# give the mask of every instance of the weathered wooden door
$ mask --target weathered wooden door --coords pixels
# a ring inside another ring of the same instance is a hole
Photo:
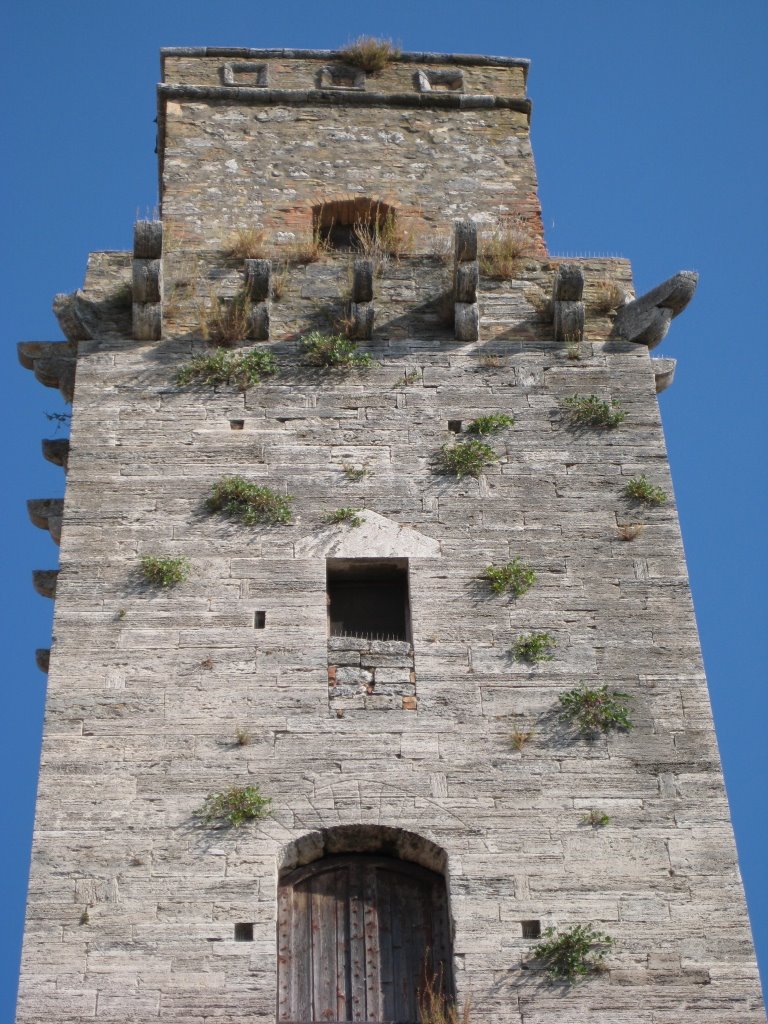
[[[452,992],[451,953],[445,882],[443,876],[398,859],[369,855],[349,855],[325,858],[284,877],[279,885],[278,934],[278,1018],[281,1024],[333,1024],[351,1021],[381,1024],[419,1024],[417,994],[426,973],[441,975],[446,992]]]

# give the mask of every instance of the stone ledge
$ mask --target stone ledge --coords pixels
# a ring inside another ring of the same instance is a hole
[[[265,88],[171,84],[158,84],[158,97],[173,100],[240,102],[261,105],[330,106],[381,106],[441,109],[510,109],[526,114],[529,120],[533,104],[528,98],[506,97],[491,95],[468,95],[452,93],[389,93],[361,92],[354,90],[274,90]]]

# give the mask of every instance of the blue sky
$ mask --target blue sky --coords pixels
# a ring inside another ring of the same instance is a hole
[[[63,473],[40,457],[40,439],[55,433],[44,414],[65,410],[60,398],[16,364],[15,341],[62,338],[49,307],[54,293],[80,287],[89,250],[130,248],[132,222],[156,203],[155,89],[163,44],[333,48],[362,33],[393,37],[404,49],[486,53],[531,58],[532,130],[549,248],[553,254],[618,254],[632,259],[637,289],[645,291],[682,268],[701,272],[700,290],[656,354],[678,357],[677,379],[661,403],[715,716],[754,932],[763,964],[768,963],[768,743],[768,674],[763,650],[766,614],[766,423],[763,243],[766,235],[766,92],[764,64],[768,40],[768,6],[755,0],[721,3],[686,0],[647,0],[642,6],[607,0],[466,3],[392,0],[374,14],[358,3],[242,2],[78,0],[67,4],[29,0],[4,15],[6,45],[2,66],[6,155],[2,167],[5,274],[1,386],[5,494],[2,563],[5,683],[1,698],[0,770],[5,794],[0,804],[0,903],[6,914],[0,937],[0,1024],[12,1021],[46,680],[34,665],[34,648],[49,646],[51,603],[32,591],[30,569],[56,566],[57,549],[26,520],[25,498],[62,495]]]

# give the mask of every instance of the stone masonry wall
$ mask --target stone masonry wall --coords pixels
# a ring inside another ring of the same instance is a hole
[[[472,999],[472,1024],[758,1024],[764,1017],[718,757],[648,349],[610,339],[612,321],[595,300],[607,280],[632,293],[625,261],[584,261],[588,320],[581,344],[555,342],[546,304],[558,264],[531,256],[511,282],[480,280],[481,341],[459,343],[433,313],[445,287],[445,263],[433,253],[387,261],[375,283],[381,314],[372,340],[361,345],[376,361],[370,370],[327,371],[302,365],[298,337],[338,295],[349,261],[340,254],[292,271],[282,304],[272,304],[277,375],[250,390],[177,385],[176,372],[205,347],[194,317],[207,288],[236,291],[242,268],[226,263],[214,245],[245,211],[280,207],[293,156],[283,152],[273,194],[259,181],[247,195],[234,171],[216,195],[188,147],[198,139],[217,174],[254,125],[258,107],[232,108],[206,108],[222,151],[211,155],[197,107],[182,108],[167,154],[164,208],[176,235],[165,256],[166,288],[173,290],[183,270],[182,233],[202,274],[174,296],[161,341],[136,341],[115,308],[132,276],[128,254],[93,254],[79,308],[91,316],[91,338],[79,343],[42,760],[17,1024],[148,1024],[274,1024],[276,999],[276,889],[279,870],[312,859],[340,826],[389,829],[406,848],[416,835],[447,877],[459,1000]],[[410,647],[388,653],[416,679],[374,706],[369,693],[329,695],[329,670],[350,647],[327,636],[326,559],[352,557],[363,548],[369,556],[407,558],[411,617]],[[615,938],[605,971],[577,986],[552,985],[535,965],[523,921],[562,927],[589,922]],[[205,502],[215,481],[235,473],[294,497],[290,525],[249,527],[208,513]],[[634,730],[586,741],[562,722],[558,696],[586,682],[628,693]],[[438,473],[437,452],[480,414],[512,415],[515,425],[489,439],[497,458],[477,479]],[[208,793],[255,784],[274,802],[268,819],[233,830],[203,828],[195,815]],[[621,401],[627,418],[613,430],[574,429],[562,403],[576,393]],[[517,558],[534,568],[536,585],[518,599],[495,594],[479,578],[486,566]],[[145,553],[187,558],[189,579],[168,590],[150,588],[138,569]],[[514,640],[535,630],[553,635],[553,661],[528,666],[511,656]],[[644,510],[623,496],[626,481],[641,474],[669,493],[666,505]],[[339,507],[359,508],[363,526],[327,525],[324,517]],[[449,177],[434,206],[466,213],[473,197],[454,198]],[[480,181],[476,209],[487,212],[502,200]],[[234,940],[238,922],[253,924],[253,942]],[[395,182],[414,206],[421,203],[405,175]],[[602,829],[584,821],[592,808],[611,816]],[[628,523],[645,526],[630,542],[618,530]],[[274,107],[269,130],[289,132]],[[392,165],[387,142],[377,167]],[[351,480],[348,465],[368,471]]]

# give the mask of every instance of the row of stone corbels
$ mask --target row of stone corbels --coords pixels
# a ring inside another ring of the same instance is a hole
[[[27,503],[28,512],[31,522],[40,528],[48,530],[56,544],[60,544],[63,515],[63,499],[30,499]],[[69,441],[63,438],[43,439],[42,446],[43,455],[48,461],[67,469],[69,453]],[[33,586],[37,593],[44,597],[55,599],[58,574],[58,569],[37,569],[32,572]],[[41,671],[47,673],[49,668],[50,648],[40,648],[35,651],[36,664]]]
[[[457,340],[466,341],[475,341],[479,340],[480,318],[477,294],[479,278],[477,223],[469,219],[454,222],[454,335]]]
[[[74,392],[76,365],[76,346],[69,342],[44,342],[26,341],[18,343],[17,348],[18,357],[22,366],[33,371],[38,381],[48,387],[57,388],[67,402],[71,402]]]
[[[162,310],[163,288],[162,261],[163,226],[161,221],[142,220],[135,223],[134,232],[132,276],[133,303],[132,307],[133,333],[135,340],[159,340],[162,336]]]

